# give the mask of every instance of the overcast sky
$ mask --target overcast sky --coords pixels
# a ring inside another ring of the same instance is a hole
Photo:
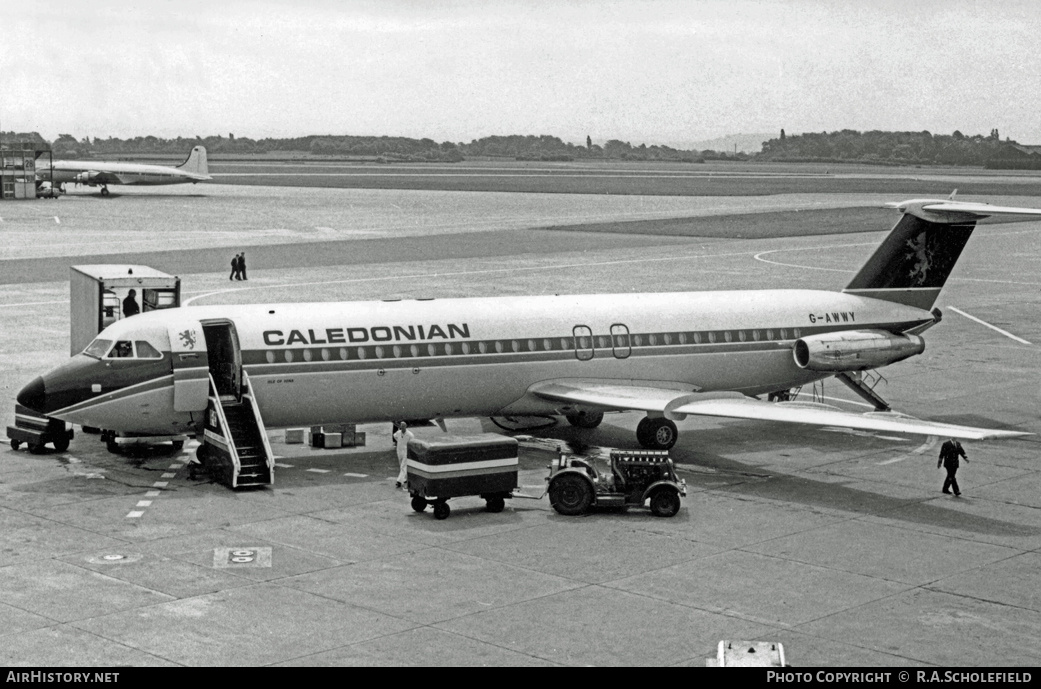
[[[849,1],[803,0],[430,1],[270,0],[38,1],[0,0],[0,129],[98,137],[225,135],[256,138],[320,134],[389,135],[465,142],[491,134],[552,134],[576,143],[614,138],[645,144],[692,142],[729,134],[883,129],[988,134],[993,128],[1019,142],[1041,144],[1041,3],[1036,0]]]

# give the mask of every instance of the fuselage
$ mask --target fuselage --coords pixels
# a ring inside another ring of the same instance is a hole
[[[155,311],[123,319],[105,329],[84,353],[32,382],[19,395],[20,403],[66,421],[123,432],[166,433],[191,431],[206,407],[197,391],[212,379],[238,381],[246,375],[267,427],[422,418],[559,413],[553,403],[528,392],[530,387],[543,381],[573,378],[653,384],[692,392],[735,391],[750,395],[799,386],[833,374],[798,367],[792,349],[799,338],[822,333],[867,329],[900,333],[936,320],[927,310],[838,292],[803,290],[753,291],[519,297],[367,302],[205,306]]]
[[[94,161],[55,161],[52,167],[40,167],[37,172],[42,179],[49,181],[53,170],[53,180],[55,184],[75,183],[92,185],[103,184],[144,185],[158,185],[192,183],[212,179],[207,175],[203,175],[172,167],[146,164]]]

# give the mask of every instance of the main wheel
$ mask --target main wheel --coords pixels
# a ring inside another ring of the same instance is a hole
[[[567,420],[571,425],[579,428],[590,429],[598,427],[604,418],[603,412],[581,412],[579,413],[566,415]]]
[[[549,492],[551,506],[559,513],[568,516],[580,515],[587,511],[593,501],[593,493],[591,485],[586,479],[574,474],[566,474],[553,480]]]
[[[426,499],[420,496],[414,496],[411,501],[411,506],[414,511],[419,512],[424,512],[428,504]]]
[[[674,422],[664,418],[646,418],[647,423],[642,434],[638,425],[637,436],[640,443],[646,449],[667,450],[673,447],[678,437],[678,431]]]
[[[56,451],[60,452],[64,452],[68,449],[70,444],[70,438],[66,435],[64,435],[54,441],[53,445]]]
[[[681,505],[680,496],[676,490],[668,488],[660,488],[651,496],[650,507],[653,514],[658,517],[674,517],[678,512]]]
[[[435,518],[439,520],[443,520],[448,518],[451,512],[449,505],[445,502],[436,502],[434,504],[433,513]]]
[[[497,513],[502,512],[505,506],[505,500],[500,496],[495,496],[487,499],[486,504],[486,511],[493,513]]]

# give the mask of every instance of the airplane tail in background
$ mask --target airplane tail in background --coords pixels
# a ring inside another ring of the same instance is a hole
[[[188,157],[181,165],[176,168],[187,172],[204,176],[209,176],[208,169],[207,153],[205,147],[200,145],[193,148]]]
[[[919,199],[886,205],[901,210],[904,214],[890,233],[843,291],[847,293],[895,302],[927,310],[933,306],[978,222],[1009,222],[1041,220],[1041,210],[1004,207],[950,200],[925,200]]]

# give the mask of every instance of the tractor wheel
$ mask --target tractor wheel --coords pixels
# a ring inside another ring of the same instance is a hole
[[[451,512],[449,505],[445,502],[436,502],[434,504],[433,513],[435,518],[439,520],[443,520],[448,518]]]
[[[22,443],[19,440],[13,439],[10,442],[11,449],[17,451]]]
[[[660,488],[651,496],[650,509],[655,516],[665,518],[675,516],[679,511],[681,504],[680,497],[677,491],[669,488]]]
[[[42,443],[34,443],[30,442],[28,445],[29,452],[34,455],[43,454],[45,451],[45,445]]]
[[[424,512],[428,504],[426,499],[420,496],[414,496],[411,500],[411,506],[414,511],[419,512]]]
[[[670,450],[678,439],[678,431],[674,422],[664,418],[648,418],[641,437],[640,430],[638,426],[638,440],[644,448],[657,450]]]
[[[580,476],[572,474],[566,474],[553,480],[549,492],[551,505],[560,514],[569,516],[580,515],[587,511],[593,501],[593,491],[589,482]]]
[[[70,440],[67,435],[63,435],[63,436],[57,439],[52,443],[56,451],[60,452],[64,452],[69,449],[70,444]]]
[[[505,500],[500,496],[495,496],[487,499],[486,504],[486,511],[493,513],[497,513],[502,512],[505,506]]]
[[[592,429],[598,427],[602,421],[604,416],[603,412],[581,412],[579,413],[566,415],[569,424],[575,427],[587,429]]]

